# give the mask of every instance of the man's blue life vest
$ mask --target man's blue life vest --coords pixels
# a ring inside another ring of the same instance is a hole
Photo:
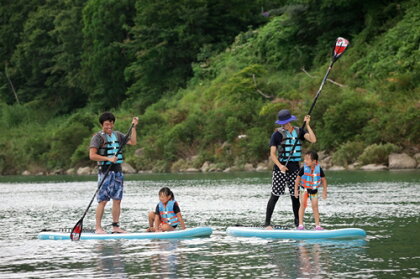
[[[298,142],[297,143],[293,151],[293,153],[289,161],[292,161],[297,162],[301,161],[301,155],[302,145],[300,139],[299,141],[300,128],[296,127],[293,127],[293,129],[292,133],[282,127],[278,129],[278,131],[282,136],[282,141],[280,146],[278,146],[278,157],[280,162],[286,162],[290,154],[290,152],[292,148],[295,143],[296,140]]]
[[[159,209],[161,222],[173,226],[177,225],[179,222],[179,221],[174,211],[174,206],[176,202],[175,200],[171,200],[167,202],[166,206],[166,208],[162,202],[159,202]]]
[[[114,132],[110,135],[107,134],[102,131],[98,132],[98,133],[101,137],[104,143],[103,144],[98,150],[98,154],[102,156],[106,156],[110,158],[115,156],[120,146],[120,142]],[[122,164],[123,162],[123,157],[122,152],[119,152],[118,157],[117,155],[118,159],[115,163],[116,164]],[[107,161],[101,161],[97,163],[100,165],[108,165],[112,163],[108,161]]]
[[[305,188],[316,190],[320,185],[321,183],[321,173],[319,164],[316,164],[314,168],[313,169],[305,164],[304,165],[304,174],[301,179],[301,185]]]

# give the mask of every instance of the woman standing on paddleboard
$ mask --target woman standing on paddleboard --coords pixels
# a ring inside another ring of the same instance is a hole
[[[294,216],[294,221],[296,227],[299,223],[299,208],[300,206],[299,199],[294,197],[294,186],[296,178],[300,168],[299,163],[301,160],[302,141],[306,140],[312,143],[316,143],[316,137],[309,124],[310,122],[310,115],[305,116],[306,129],[302,130],[298,127],[292,126],[290,122],[298,119],[288,111],[290,110],[285,109],[278,111],[278,120],[274,123],[281,125],[272,135],[270,141],[270,157],[274,164],[272,175],[272,186],[271,195],[267,205],[265,225],[267,228],[271,228],[271,218],[276,204],[280,196],[285,194],[285,188],[287,185],[291,197]]]

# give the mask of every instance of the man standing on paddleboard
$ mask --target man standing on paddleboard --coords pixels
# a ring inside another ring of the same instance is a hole
[[[127,233],[119,227],[119,220],[121,209],[121,202],[123,194],[123,175],[121,165],[123,161],[123,157],[122,152],[116,154],[124,140],[126,136],[129,137],[127,144],[136,145],[136,127],[138,123],[138,117],[133,117],[132,122],[133,128],[130,135],[125,135],[118,131],[113,131],[115,120],[115,116],[109,112],[105,112],[99,117],[99,121],[103,129],[92,137],[90,144],[89,158],[94,161],[98,161],[98,181],[104,180],[102,185],[97,195],[98,205],[96,209],[96,221],[95,232],[99,234],[106,233],[101,224],[105,206],[110,199],[113,199],[112,207],[113,229],[113,233]]]
[[[306,129],[302,130],[298,127],[292,126],[290,122],[298,119],[288,111],[290,110],[285,109],[278,111],[278,120],[274,123],[281,125],[272,135],[270,141],[270,157],[274,164],[272,175],[272,189],[270,198],[267,205],[265,225],[267,228],[271,228],[271,218],[276,204],[280,195],[284,195],[286,185],[289,189],[294,215],[294,221],[296,228],[299,224],[299,208],[300,206],[299,199],[294,197],[294,186],[296,178],[300,168],[299,163],[301,160],[302,141],[306,140],[312,143],[316,143],[316,137],[309,124],[310,122],[310,115],[305,116]]]

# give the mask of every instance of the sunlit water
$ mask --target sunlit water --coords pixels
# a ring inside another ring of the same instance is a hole
[[[320,202],[321,221],[326,228],[360,227],[366,230],[368,235],[365,240],[307,241],[238,238],[226,235],[224,230],[231,225],[257,225],[263,223],[270,190],[270,173],[186,175],[146,175],[127,176],[121,220],[122,227],[131,232],[140,231],[147,227],[146,212],[156,206],[159,189],[164,186],[171,187],[179,203],[188,227],[209,226],[215,230],[210,238],[178,240],[119,240],[70,242],[37,240],[36,235],[43,229],[71,228],[81,217],[96,189],[94,177],[72,182],[57,182],[60,178],[46,178],[34,177],[32,181],[22,182],[23,178],[12,178],[15,182],[0,182],[0,278],[274,278],[420,278],[420,171],[406,172],[327,172],[329,183],[329,198]],[[280,198],[273,216],[273,224],[292,226],[291,199],[285,196]],[[84,221],[84,227],[94,227],[94,203]],[[111,224],[109,205],[105,214],[104,224]],[[309,208],[306,218],[307,227],[314,223]]]

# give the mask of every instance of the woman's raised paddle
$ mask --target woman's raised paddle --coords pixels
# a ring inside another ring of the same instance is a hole
[[[325,83],[334,63],[340,58],[347,49],[350,44],[348,40],[344,38],[340,37],[337,37],[335,45],[333,49],[333,56],[331,62],[325,75],[322,81],[319,89],[315,96],[314,100],[307,115],[311,114],[314,108],[318,98],[319,97]],[[295,141],[285,164],[286,167],[292,155],[298,141]],[[304,121],[302,126],[300,129],[301,134],[306,125],[306,121]]]
[[[111,168],[112,164],[110,164],[107,169],[94,194],[87,208],[81,218],[76,224],[73,228],[70,234],[70,239],[73,241],[78,241],[80,238],[83,228],[83,220],[87,213],[90,207],[94,200],[94,199],[106,178]],[[129,129],[122,143],[119,148],[115,154],[118,155],[121,151],[124,146],[127,142],[131,134],[132,129],[134,125],[135,124],[132,124]]]

